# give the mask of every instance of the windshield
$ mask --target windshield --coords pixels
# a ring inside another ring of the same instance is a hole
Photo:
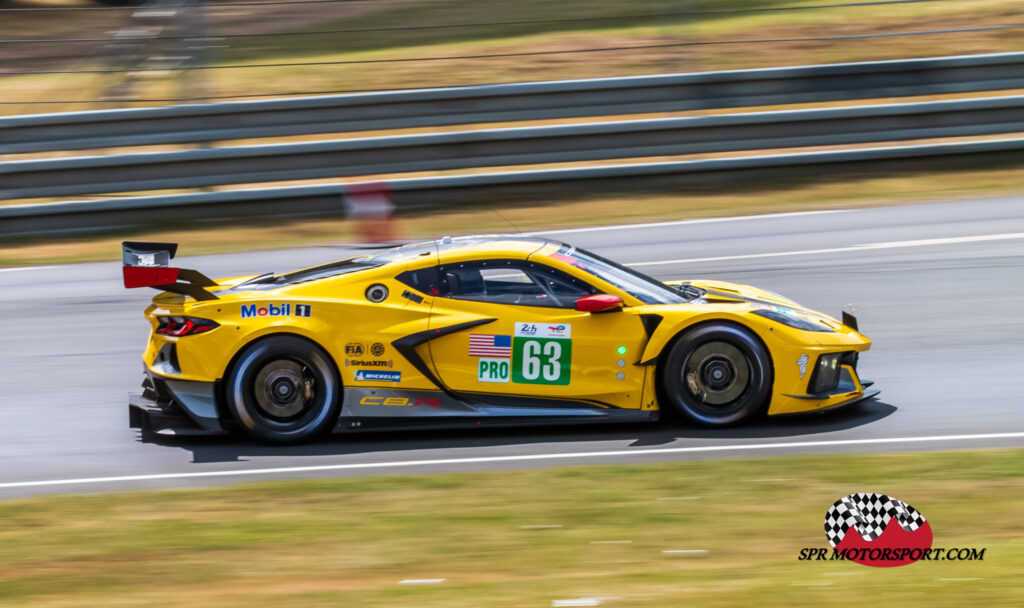
[[[560,260],[599,278],[619,288],[647,304],[660,304],[683,303],[690,299],[678,291],[644,274],[592,253],[563,244],[557,253],[551,255],[552,258]]]

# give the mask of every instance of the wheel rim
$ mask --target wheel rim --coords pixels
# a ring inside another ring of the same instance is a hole
[[[260,415],[277,422],[289,422],[300,418],[311,411],[317,399],[317,391],[316,378],[309,367],[291,359],[275,359],[264,365],[257,374],[253,382],[253,396]]]
[[[735,402],[742,396],[749,386],[751,373],[750,364],[746,356],[736,347],[726,342],[716,341],[703,344],[688,355],[681,371],[683,386],[704,410],[717,413],[726,413]]]

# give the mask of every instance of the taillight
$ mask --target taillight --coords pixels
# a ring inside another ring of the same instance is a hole
[[[220,325],[212,320],[192,317],[174,316],[157,316],[159,324],[155,331],[159,334],[178,337],[202,333],[214,329]]]

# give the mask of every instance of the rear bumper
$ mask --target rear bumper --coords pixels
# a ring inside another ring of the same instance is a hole
[[[145,433],[176,436],[219,435],[226,433],[218,418],[215,402],[216,387],[214,383],[182,381],[164,379],[147,372],[142,386],[143,393],[129,395],[129,427],[141,429]]]

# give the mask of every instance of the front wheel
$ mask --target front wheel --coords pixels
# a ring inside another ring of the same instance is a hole
[[[714,323],[700,326],[685,333],[672,347],[665,359],[662,371],[662,382],[667,407],[691,421],[704,426],[717,427],[734,425],[750,419],[762,412],[770,399],[772,376],[770,357],[762,343],[745,330],[734,325]]]
[[[324,432],[336,421],[339,401],[340,382],[326,352],[317,345],[296,336],[274,336],[255,343],[243,350],[227,376],[226,391],[226,402],[232,418],[250,435],[261,440],[276,443],[292,443],[309,439]]]

